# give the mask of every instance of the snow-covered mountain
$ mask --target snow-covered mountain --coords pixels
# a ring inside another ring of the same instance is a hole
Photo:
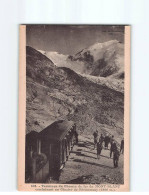
[[[95,83],[104,85],[121,92],[125,91],[124,90],[124,80],[123,82],[124,76],[124,44],[120,43],[116,40],[112,40],[107,42],[101,43],[96,43],[87,48],[84,49],[72,56],[70,55],[64,55],[57,52],[51,52],[43,51],[39,50],[39,51],[50,59],[51,59],[54,64],[59,67],[66,67],[71,69],[86,78]]]
[[[101,43],[96,43],[93,45],[80,51],[76,54],[71,56],[60,54],[56,52],[51,52],[43,51],[39,50],[39,51],[53,61],[53,63],[60,67],[67,67],[77,72],[78,73],[90,75],[95,76],[107,77],[109,76],[122,79],[124,76],[124,44],[120,43],[116,40],[112,40],[107,42]]]
[[[83,71],[82,73],[95,76],[100,76],[105,77],[110,76],[114,76],[114,75],[119,73],[123,73],[124,69],[124,44],[120,43],[116,40],[112,40],[104,43],[96,43],[93,45],[89,47],[84,49],[73,56],[69,56],[68,58],[72,61],[81,62],[83,62]]]

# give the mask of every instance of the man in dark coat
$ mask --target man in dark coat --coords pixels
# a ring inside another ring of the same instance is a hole
[[[112,144],[114,141],[114,136],[113,134],[110,138],[110,143]]]
[[[102,142],[98,142],[97,145],[97,159],[101,158],[100,157],[100,156],[102,149]]]
[[[104,139],[105,145],[105,149],[108,149],[108,146],[110,142],[110,138],[108,134],[107,133]]]
[[[76,144],[78,144],[78,134],[76,130],[75,131],[74,133]]]
[[[104,139],[105,139],[103,135],[102,133],[99,139],[99,142],[103,143]]]
[[[124,152],[124,140],[123,138],[121,142],[120,153],[122,150],[122,155]]]
[[[113,158],[113,163],[115,168],[118,167],[118,163],[120,154],[117,148],[115,151],[114,149]]]
[[[115,141],[111,142],[110,155],[110,159],[112,156],[112,152],[113,154],[116,149],[117,151],[117,147],[115,142],[113,142]]]
[[[97,143],[98,135],[98,131],[97,130],[93,133],[94,139],[94,150],[95,148]]]

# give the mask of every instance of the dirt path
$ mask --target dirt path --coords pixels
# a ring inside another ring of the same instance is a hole
[[[122,184],[123,182],[123,156],[121,153],[119,161],[119,167],[114,169],[113,164],[113,159],[109,159],[110,151],[108,150],[103,149],[99,160],[97,159],[96,150],[93,145],[93,138],[91,137],[92,138],[85,136],[79,136],[79,141],[78,145],[75,145],[71,153],[67,162],[61,173],[58,184],[59,183],[70,183],[74,184],[89,183],[98,183],[104,184],[102,183]]]

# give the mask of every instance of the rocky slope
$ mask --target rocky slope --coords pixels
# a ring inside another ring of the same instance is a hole
[[[70,119],[76,122],[78,131],[81,133],[91,134],[94,130],[99,128],[102,131],[106,131],[110,132],[115,135],[123,135],[123,127],[124,107],[123,103],[124,97],[123,93],[117,91],[106,86],[101,85],[94,82],[66,67],[59,67],[55,66],[53,62],[48,58],[44,55],[31,47],[27,46],[26,51],[26,64],[27,62],[26,73],[27,77],[26,80],[27,86],[26,123],[26,133],[27,133],[33,130],[40,131],[51,123],[56,120],[63,119]]]

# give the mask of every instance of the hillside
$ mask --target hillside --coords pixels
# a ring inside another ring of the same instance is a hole
[[[27,76],[26,80],[27,86],[26,123],[26,133],[27,133],[33,130],[40,131],[51,123],[56,120],[63,119],[70,119],[76,122],[78,131],[81,133],[91,134],[94,130],[98,128],[102,131],[107,131],[115,135],[120,135],[119,138],[123,135],[123,129],[124,107],[123,103],[124,99],[123,93],[117,91],[106,86],[101,85],[94,82],[66,67],[59,67],[55,66],[53,62],[48,58],[44,55],[31,47],[27,46],[26,51],[26,60],[27,66],[26,70]]]

